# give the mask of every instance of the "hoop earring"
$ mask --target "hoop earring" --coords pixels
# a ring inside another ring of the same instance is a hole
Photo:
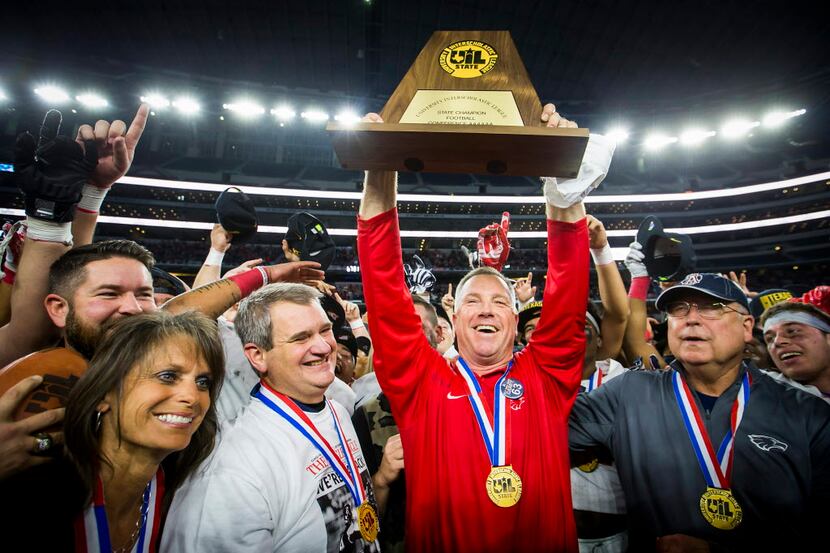
[[[102,421],[102,417],[103,413],[100,411],[96,411],[95,428],[95,432],[98,432],[100,429]]]

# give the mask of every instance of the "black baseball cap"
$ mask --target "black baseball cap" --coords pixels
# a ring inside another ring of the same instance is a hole
[[[351,330],[348,326],[339,326],[334,333],[336,343],[344,345],[350,352],[355,359],[357,358],[358,348],[357,340]]]
[[[335,328],[339,328],[341,326],[346,325],[345,312],[343,308],[334,297],[326,294],[324,294],[320,299],[320,303]]]
[[[649,216],[644,219],[639,228],[636,239],[643,246],[644,262],[649,276],[661,281],[675,281],[694,271],[696,263],[696,256],[692,244],[691,238],[683,234],[665,232],[661,220],[654,216]]]
[[[522,308],[518,315],[518,330],[520,335],[524,335],[524,327],[529,321],[541,315],[542,305],[542,301],[533,301]]]
[[[788,290],[781,288],[763,290],[755,297],[750,300],[749,305],[750,312],[757,321],[760,321],[760,318],[766,310],[776,304],[789,299],[794,295]]]
[[[150,270],[153,282],[153,289],[154,293],[158,293],[169,294],[175,296],[185,293],[187,290],[186,285],[178,278],[154,265]]]
[[[258,224],[256,210],[252,200],[237,187],[229,187],[220,194],[215,203],[217,221],[226,231],[232,235],[235,242],[245,241],[256,234]],[[233,190],[237,192],[229,192]]]
[[[322,222],[312,214],[307,212],[300,212],[292,215],[287,222],[287,230],[284,238],[290,249],[304,261],[315,261],[321,264],[321,269],[325,271],[333,261],[336,251],[336,246]]]
[[[748,310],[749,308],[747,297],[739,286],[731,280],[715,273],[691,273],[677,284],[663,291],[657,299],[655,304],[658,310],[665,311],[666,304],[677,299],[687,290],[697,291],[721,300],[738,303]]]

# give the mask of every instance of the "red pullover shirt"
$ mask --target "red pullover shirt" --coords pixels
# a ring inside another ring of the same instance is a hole
[[[580,383],[584,352],[584,325],[588,286],[588,234],[585,220],[576,223],[548,222],[548,271],[540,322],[528,347],[515,355],[510,377],[521,381],[525,390],[522,398],[507,401],[507,460],[522,479],[522,495],[517,505],[507,508],[497,507],[487,496],[485,485],[491,466],[468,396],[468,390],[455,364],[450,364],[428,345],[404,280],[397,210],[393,209],[368,220],[358,219],[358,252],[374,350],[373,364],[381,387],[387,395],[402,438],[406,476],[406,546],[408,552],[457,552],[578,551],[570,491],[567,420]],[[483,391],[483,401],[492,425],[494,385],[507,367],[477,377]]]

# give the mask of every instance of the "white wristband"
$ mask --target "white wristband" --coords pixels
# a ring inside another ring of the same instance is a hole
[[[591,248],[590,251],[591,255],[596,266],[607,265],[615,262],[612,250],[607,242],[606,245],[600,248]]]
[[[225,253],[224,252],[220,252],[211,247],[209,252],[203,265],[221,266],[222,264]]]
[[[85,184],[82,190],[82,195],[80,200],[77,205],[77,209],[87,212],[94,213],[98,213],[103,202],[110,188],[100,188],[90,184]]]
[[[72,245],[71,223],[58,223],[41,220],[31,217],[27,217],[26,223],[28,227],[27,235],[27,239],[50,242],[61,243],[68,246]]]
[[[358,330],[365,327],[364,323],[363,323],[362,319],[358,318],[358,319],[349,322],[349,324],[352,330]]]
[[[263,286],[267,286],[270,282],[269,277],[267,272],[263,267],[259,266],[258,266],[254,268],[257,269],[260,273],[262,277],[263,281],[262,287]]]

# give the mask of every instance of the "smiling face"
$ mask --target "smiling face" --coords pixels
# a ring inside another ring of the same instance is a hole
[[[331,323],[323,309],[317,301],[307,305],[281,301],[270,305],[272,347],[269,351],[249,343],[245,345],[245,352],[254,367],[274,389],[306,404],[323,401],[324,393],[335,377],[334,371],[337,349]]]
[[[459,293],[455,312],[453,317],[459,352],[474,370],[492,370],[504,365],[511,359],[516,332],[518,318],[511,301],[511,296],[506,284],[499,277],[483,274],[470,278]]]
[[[47,295],[47,308],[54,323],[60,328],[64,328],[66,338],[69,345],[88,358],[92,356],[102,336],[102,329],[106,324],[126,316],[155,311],[156,307],[153,296],[152,279],[150,273],[142,263],[134,259],[122,257],[113,258],[89,262],[85,268],[83,281],[79,284],[69,301],[54,294]]]
[[[132,367],[123,382],[123,389],[120,400],[116,391],[109,392],[99,409],[109,413],[103,419],[101,439],[103,454],[112,459],[116,451],[122,450],[136,457],[148,455],[159,460],[173,452],[185,449],[207,413],[211,403],[210,394],[212,378],[208,365],[198,352],[192,339],[181,334],[167,339]]]
[[[671,351],[683,364],[688,369],[693,367],[710,368],[717,370],[731,368],[738,365],[742,358],[745,344],[752,339],[752,317],[727,309],[720,319],[705,319],[701,317],[697,308],[692,308],[686,317],[668,317],[668,338]],[[703,304],[723,301],[705,294],[692,292],[678,297],[678,301]],[[744,309],[738,304],[733,302],[725,305],[737,310]]]
[[[824,392],[830,382],[830,335],[814,327],[798,322],[782,322],[769,327],[764,333],[764,339],[771,357],[777,368],[786,376],[801,383],[817,385]]]

